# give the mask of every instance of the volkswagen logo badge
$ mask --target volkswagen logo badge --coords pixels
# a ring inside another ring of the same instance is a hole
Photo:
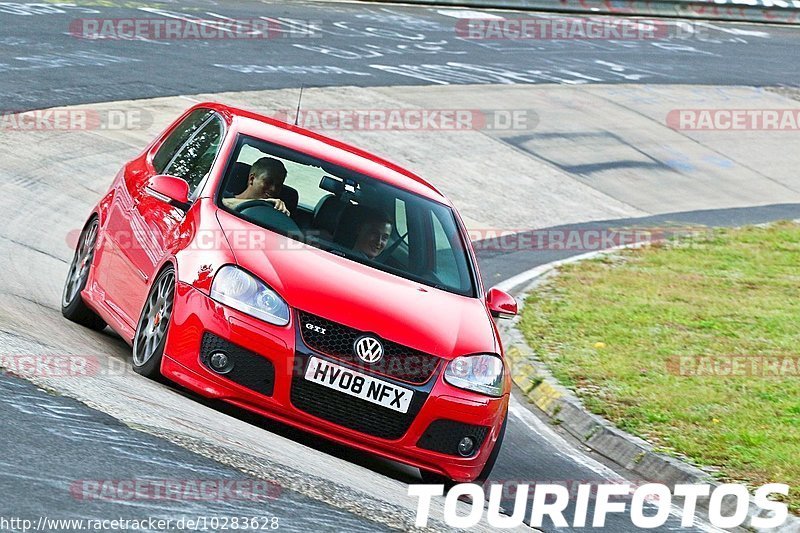
[[[369,364],[374,364],[381,360],[384,354],[384,349],[382,343],[376,338],[372,336],[364,335],[355,340],[354,347],[355,353],[362,362]]]

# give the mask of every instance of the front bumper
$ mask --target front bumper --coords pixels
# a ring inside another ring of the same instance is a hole
[[[508,405],[508,396],[491,398],[452,387],[442,379],[442,365],[424,385],[414,385],[382,376],[375,376],[382,380],[415,391],[409,414],[404,415],[304,380],[303,376],[309,358],[313,356],[347,367],[351,365],[308,348],[298,331],[296,312],[286,327],[272,326],[218,303],[189,285],[178,283],[161,371],[166,377],[204,396],[221,400],[340,443],[420,468],[439,473],[459,481],[472,481],[478,477],[497,439]],[[422,448],[443,448],[431,445],[430,433],[423,438],[430,425],[437,420],[448,420],[485,428],[485,437],[479,450],[469,458]],[[204,336],[220,338],[253,357],[266,359],[268,363],[254,359],[261,380],[213,372],[202,360]],[[363,373],[364,368],[352,368]],[[270,362],[273,372],[269,375]]]

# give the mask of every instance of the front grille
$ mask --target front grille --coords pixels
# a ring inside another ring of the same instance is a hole
[[[476,442],[475,450],[477,451],[483,443],[490,428],[485,426],[478,426],[466,424],[451,420],[439,419],[431,423],[417,443],[417,447],[450,455],[459,456],[458,447],[459,441],[464,437],[469,436],[473,438]]]
[[[203,365],[211,369],[209,362],[211,354],[218,351],[224,352],[232,361],[233,367],[228,373],[222,374],[225,378],[264,395],[271,396],[273,392],[275,377],[275,369],[271,361],[256,353],[247,350],[209,332],[205,332],[202,339],[200,355],[200,359]]]
[[[301,334],[304,342],[311,348],[361,368],[371,373],[376,373],[413,384],[424,384],[434,373],[440,361],[438,357],[389,341],[382,340],[384,348],[384,357],[376,363],[368,365],[362,362],[355,354],[353,346],[357,338],[366,333],[305,312],[299,312]],[[306,327],[308,325],[323,329],[325,333]]]
[[[292,380],[291,401],[294,406],[314,416],[350,429],[388,440],[397,440],[406,433],[425,402],[428,395],[416,390],[408,411],[404,414],[387,408],[308,381],[299,373]]]

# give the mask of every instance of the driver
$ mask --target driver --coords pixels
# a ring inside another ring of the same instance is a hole
[[[272,205],[277,210],[287,215],[291,215],[285,204],[279,197],[287,172],[283,163],[277,159],[269,157],[262,157],[252,165],[248,177],[247,188],[239,194],[229,198],[223,198],[222,203],[229,208],[234,208],[245,201],[256,200],[261,200]]]

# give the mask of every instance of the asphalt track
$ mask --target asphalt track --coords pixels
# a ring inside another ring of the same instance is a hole
[[[75,400],[49,395],[23,380],[1,377],[0,381],[1,431],[5,442],[1,464],[3,485],[9,488],[0,512],[2,516],[32,518],[43,516],[54,520],[123,518],[172,520],[235,516],[263,524],[277,518],[281,530],[295,531],[324,530],[333,522],[350,531],[384,531],[388,528],[334,507],[283,489],[280,484],[254,485],[253,497],[244,492],[221,498],[212,498],[184,486],[189,498],[162,499],[156,491],[170,480],[204,480],[222,484],[254,481],[234,469],[190,453],[181,447],[145,433],[132,430],[110,416],[88,408]],[[110,477],[119,480],[141,479],[149,483],[152,501],[110,497],[94,487]]]
[[[800,85],[800,54],[796,54],[798,35],[793,28],[769,28],[770,39],[745,40],[749,32],[762,32],[758,26],[715,25],[704,38],[658,46],[648,43],[539,42],[523,44],[467,42],[453,37],[453,18],[433,9],[302,2],[286,3],[197,2],[117,8],[77,7],[16,8],[0,5],[0,15],[5,31],[0,39],[0,96],[4,110],[21,110],[94,102],[223,91],[333,85],[383,86],[464,83],[629,83],[719,85]],[[5,465],[0,477],[16,488],[0,502],[1,515],[106,517],[132,511],[124,502],[86,504],[69,495],[68,487],[76,480],[98,478],[123,479],[150,475],[175,478],[242,476],[235,470],[116,423],[113,419],[65,398],[53,397],[7,375],[0,378],[3,400],[0,410]],[[324,38],[285,37],[255,42],[170,42],[85,40],[69,34],[70,23],[78,17],[207,16],[249,17],[255,14],[277,20],[284,26],[311,21],[325,30]],[[626,475],[575,449],[518,403],[512,412],[508,436],[493,477],[497,481],[544,482],[600,482]],[[691,211],[589,223],[576,228],[681,224],[734,225],[800,217],[800,205],[794,204]],[[269,512],[291,518],[285,527],[300,529],[319,526],[321,520],[335,521],[337,529],[370,530],[378,525],[285,489],[279,498],[265,507]],[[290,439],[405,482],[414,482],[413,473],[213,404],[220,410]],[[537,265],[570,255],[571,251],[520,250],[509,253],[486,250],[479,254],[485,279],[496,283]],[[3,352],[76,348],[58,337],[76,338],[73,333],[55,331],[34,338],[11,321],[2,325]],[[137,503],[135,511],[155,515],[230,513],[231,508],[251,515],[266,509],[246,503],[183,506]],[[64,270],[67,254],[39,244],[28,273],[36,282],[59,286],[60,280],[48,279]],[[55,302],[44,302],[31,293],[24,311],[57,326]],[[58,223],[71,228],[80,222],[52,215],[47,229],[17,210],[8,229],[20,229],[26,222],[38,234]],[[91,339],[121,358],[128,347],[111,335]],[[36,249],[36,240],[4,233],[3,252],[15,254],[14,241]],[[622,517],[612,517],[605,531],[628,531],[633,527]],[[34,163],[32,173],[46,173],[47,160]],[[83,184],[85,196],[101,185]],[[661,530],[676,529],[675,519]],[[54,188],[69,196],[77,191]]]
[[[761,32],[758,26],[696,23],[672,40],[586,41],[547,41],[466,40],[455,35],[455,19],[434,9],[328,2],[238,1],[193,0],[188,2],[86,1],[43,7],[0,5],[4,31],[0,37],[0,102],[3,109],[19,111],[54,106],[186,94],[334,85],[381,86],[463,83],[644,83],[659,84],[797,86],[800,82],[800,57],[795,51],[800,36],[794,27],[770,27],[771,39],[752,45],[749,32]],[[158,18],[245,19],[268,17],[276,30],[266,40],[126,40],[81,38],[79,20],[97,18]],[[101,5],[140,6],[136,8],[95,7]]]

